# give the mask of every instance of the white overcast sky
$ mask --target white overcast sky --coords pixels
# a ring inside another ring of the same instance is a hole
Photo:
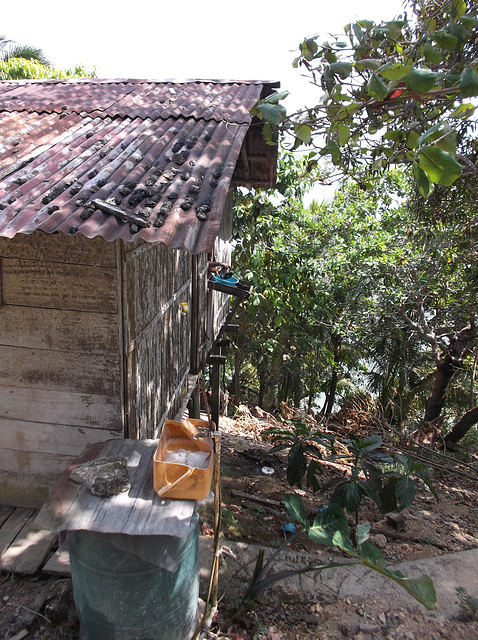
[[[97,76],[103,78],[188,79],[246,79],[279,80],[282,88],[292,91],[285,106],[298,108],[320,97],[291,65],[297,49],[304,37],[319,35],[325,39],[329,33],[341,33],[343,25],[358,19],[371,19],[376,22],[393,19],[402,10],[402,0],[310,0],[282,1],[244,0],[233,3],[201,0],[131,0],[68,2],[64,0],[23,0],[19,2],[4,2],[0,14],[0,34],[22,44],[29,44],[41,48],[58,68],[68,68],[78,63],[97,67]]]

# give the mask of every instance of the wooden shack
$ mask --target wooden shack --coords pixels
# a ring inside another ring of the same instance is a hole
[[[262,142],[260,128],[251,127],[250,108],[272,89],[268,83],[166,82],[84,80],[80,81],[0,82],[0,358],[0,503],[25,506],[39,505],[56,479],[87,444],[116,437],[145,438],[157,437],[166,418],[175,418],[184,410],[212,345],[224,327],[230,296],[208,288],[209,260],[230,261],[232,222],[232,190],[235,185],[272,186],[275,175],[275,150]]]

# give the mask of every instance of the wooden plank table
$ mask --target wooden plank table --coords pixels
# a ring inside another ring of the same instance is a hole
[[[153,535],[186,537],[197,502],[190,500],[174,500],[161,498],[155,493],[153,485],[153,456],[158,444],[157,440],[114,439],[109,441],[88,446],[65,472],[51,492],[35,520],[35,526],[55,531],[84,530],[105,533],[136,535]],[[119,456],[128,458],[128,470],[131,486],[129,491],[105,498],[95,496],[83,485],[70,480],[70,472],[81,463],[91,460],[111,456]]]

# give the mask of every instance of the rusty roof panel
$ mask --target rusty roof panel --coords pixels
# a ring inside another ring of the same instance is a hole
[[[0,236],[12,237],[18,233],[31,233],[39,229],[47,233],[61,231],[68,234],[81,233],[88,237],[101,236],[110,242],[118,238],[130,241],[140,238],[150,242],[160,241],[172,248],[183,248],[193,253],[211,251],[217,235],[226,198],[248,129],[250,119],[249,110],[263,86],[254,84],[245,88],[243,84],[220,85],[213,83],[89,82],[85,81],[61,83],[20,81],[17,86],[11,82],[0,84]],[[161,99],[168,94],[176,98],[169,103]],[[75,103],[75,110],[62,108]],[[16,111],[11,104],[27,111]]]
[[[259,98],[262,88],[262,84],[234,83],[224,84],[220,83],[195,81],[182,84],[173,82],[161,83],[133,81],[99,81],[95,79],[87,79],[77,82],[59,80],[40,82],[20,82],[16,87],[10,82],[0,82],[0,105],[3,111],[26,111],[33,109],[37,112],[78,113],[85,112],[90,113],[97,112],[104,115],[149,118],[188,117],[248,123],[252,120],[249,111]]]
[[[142,238],[149,241],[161,241],[173,248],[184,248],[194,253],[211,250],[217,234],[226,197],[247,127],[217,122],[169,119],[155,122],[138,119],[105,120],[98,118],[84,126],[84,132],[71,131],[70,137],[50,147],[22,169],[0,182],[0,218],[0,234],[9,237],[19,233],[29,233],[37,229],[47,232],[81,233],[89,237],[100,235],[109,240]],[[96,205],[97,201],[117,207],[125,216],[111,214]],[[135,223],[133,216],[144,222],[144,228]]]

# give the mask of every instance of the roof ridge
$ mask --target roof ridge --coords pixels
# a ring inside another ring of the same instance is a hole
[[[157,79],[121,78],[54,78],[44,79],[12,79],[0,80],[0,84],[12,84],[16,85],[21,84],[207,84],[237,84],[260,85],[279,85],[279,81],[265,80],[229,79],[210,79],[206,78],[196,79],[192,78],[180,79],[175,78]]]

